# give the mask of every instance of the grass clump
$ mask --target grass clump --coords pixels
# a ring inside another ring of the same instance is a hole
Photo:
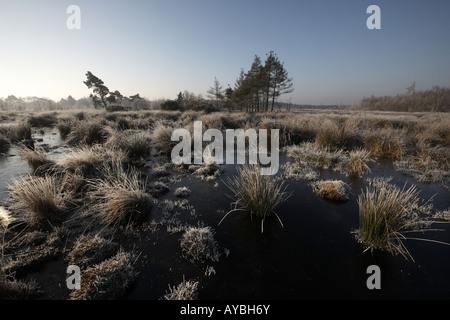
[[[77,239],[74,246],[68,255],[67,258],[68,263],[72,265],[76,265],[83,269],[92,266],[101,262],[112,256],[117,252],[118,248],[118,244],[114,243],[111,239],[106,239],[97,233],[96,235],[82,235],[79,237]]]
[[[64,183],[60,180],[53,176],[38,177],[29,175],[19,179],[13,178],[13,184],[9,186],[9,200],[11,203],[10,209],[14,212],[19,212],[24,214],[24,218],[32,225],[37,225],[46,220],[51,221],[59,219],[61,214],[66,210],[71,194],[64,192]]]
[[[0,155],[2,154],[6,154],[9,150],[11,145],[9,139],[2,134],[0,132]]]
[[[325,181],[319,181],[313,182],[313,188],[316,193],[321,197],[326,199],[340,201],[347,201],[349,198],[349,187],[346,183],[341,180],[327,180]]]
[[[121,162],[116,161],[103,167],[103,179],[95,179],[90,182],[92,188],[91,197],[97,209],[97,215],[101,222],[115,226],[136,221],[141,221],[151,210],[154,201],[152,196],[146,192],[146,186],[141,180],[139,172],[133,168],[126,170]]]
[[[208,259],[215,261],[219,261],[219,255],[217,242],[214,239],[214,234],[213,230],[209,227],[189,227],[184,233],[181,239],[181,245],[182,251],[184,255],[188,260],[193,261],[202,261]]]
[[[32,137],[31,125],[24,121],[23,121],[16,124],[8,126],[5,131],[6,137],[8,137],[11,142],[14,143],[22,142],[26,140],[30,140]]]
[[[349,156],[349,162],[347,166],[347,173],[352,176],[357,176],[361,177],[366,173],[370,173],[371,171],[367,163],[370,161],[370,153],[368,150],[364,149],[358,149],[356,150],[350,151]]]
[[[151,142],[151,137],[145,132],[138,132],[129,130],[125,131],[117,131],[113,129],[108,129],[110,136],[106,144],[109,147],[116,148],[124,152],[127,158],[133,161],[143,159],[149,155],[150,155],[152,146]]]
[[[343,164],[348,162],[348,158],[342,149],[331,151],[329,148],[321,147],[314,143],[306,142],[299,145],[288,146],[286,150],[290,158],[301,166],[308,166],[316,168],[325,170],[330,169],[337,171],[342,171]]]
[[[56,113],[44,113],[46,114],[41,114],[30,116],[28,119],[28,123],[33,127],[41,128],[46,127],[50,127],[54,126],[57,122],[57,120]]]
[[[46,154],[44,149],[40,148],[36,148],[33,150],[29,148],[25,147],[21,147],[20,151],[20,155],[22,159],[26,160],[32,171],[34,175],[43,175],[50,170],[55,164],[55,162],[49,158]]]
[[[106,140],[106,132],[101,122],[95,119],[93,120],[87,120],[77,121],[76,125],[68,135],[67,138],[67,143],[70,145],[86,145],[91,146],[95,144],[103,144]]]
[[[283,181],[279,178],[269,175],[262,175],[258,166],[255,165],[251,166],[246,166],[237,169],[238,175],[231,179],[229,178],[226,185],[234,194],[235,203],[234,201],[235,208],[226,214],[219,223],[219,225],[229,213],[236,211],[244,211],[261,218],[261,232],[263,232],[264,219],[273,213],[278,219],[283,227],[281,220],[274,209],[289,198],[291,194],[286,192],[286,188]]]
[[[393,159],[397,159],[401,157],[405,152],[405,146],[403,140],[397,136],[402,132],[396,132],[400,130],[390,130],[384,129],[378,132],[369,132],[366,137],[365,142],[366,147],[373,155],[377,156],[381,156],[390,157]]]
[[[69,135],[72,130],[76,125],[78,120],[75,120],[75,118],[69,117],[62,117],[57,119],[56,127],[60,133],[60,135],[64,140]]]
[[[65,157],[58,162],[58,163],[64,171],[73,174],[78,174],[83,177],[88,178],[96,178],[101,173],[100,170],[104,164],[111,163],[114,161],[120,161],[125,157],[120,151],[114,151],[99,145],[94,146],[84,146],[74,149]]]
[[[394,254],[398,253],[407,259],[414,260],[403,242],[406,238],[404,234],[416,230],[428,230],[430,223],[420,217],[420,213],[429,213],[429,206],[425,205],[419,205],[419,193],[414,185],[406,189],[406,184],[402,189],[389,183],[390,179],[369,181],[369,185],[363,193],[359,195],[358,201],[359,209],[359,230],[357,230],[357,238],[369,249],[382,249]]]
[[[165,294],[162,298],[162,300],[196,300],[198,297],[198,288],[199,282],[197,281],[191,281],[193,280],[186,281],[183,277],[183,281],[177,286],[171,287],[169,284],[169,292]]]
[[[188,187],[184,186],[185,187],[180,187],[175,190],[174,194],[176,197],[180,197],[183,198],[188,197],[191,191]]]
[[[157,121],[155,125],[153,132],[153,142],[157,150],[162,154],[170,154],[174,146],[175,146],[177,142],[171,141],[171,137],[173,129],[169,126],[165,124],[161,121]]]
[[[0,300],[26,300],[34,298],[41,293],[39,287],[34,280],[29,282],[21,280],[15,279],[10,279],[3,275],[0,275]]]
[[[120,250],[116,255],[106,260],[87,269],[81,274],[81,289],[72,291],[69,297],[73,300],[88,300],[111,299],[122,297],[134,282],[139,274],[135,269],[134,265],[137,259],[135,254]]]

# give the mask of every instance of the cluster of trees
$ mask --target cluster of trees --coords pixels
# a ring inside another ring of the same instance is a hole
[[[208,97],[214,101],[216,107],[224,107],[230,110],[237,109],[242,111],[261,112],[274,111],[275,104],[277,100],[281,95],[293,92],[293,87],[292,78],[289,77],[284,65],[272,50],[267,56],[263,64],[260,57],[256,54],[250,68],[246,73],[243,68],[240,74],[236,81],[233,90],[230,86],[225,89],[215,77],[214,84],[208,91]]]
[[[86,74],[87,80],[83,82],[88,88],[93,90],[93,93],[89,94],[95,108],[102,108],[113,111],[116,110],[124,110],[131,109],[135,110],[144,109],[149,109],[150,105],[149,101],[143,98],[138,94],[128,97],[123,96],[117,89],[113,92],[108,89],[105,85],[103,81],[88,71]]]
[[[450,88],[435,86],[430,90],[420,91],[416,91],[416,85],[414,81],[411,86],[407,88],[407,92],[405,94],[401,94],[394,96],[382,96],[376,97],[372,95],[371,97],[365,97],[358,103],[352,107],[356,109],[369,110],[389,111],[412,112],[450,112]]]

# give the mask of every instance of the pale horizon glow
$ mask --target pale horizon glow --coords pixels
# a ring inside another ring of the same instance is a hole
[[[105,1],[26,0],[8,1],[0,0],[0,39],[2,46],[0,53],[0,98],[37,96],[57,101],[70,95],[77,99],[89,96],[90,91],[83,83],[87,70],[100,78],[111,91],[118,90],[125,96],[138,94],[148,99],[175,99],[178,92],[187,90],[204,96],[216,77],[224,87],[233,87],[241,69],[248,71],[256,53],[264,61],[267,53],[274,51],[285,65],[295,89],[292,94],[282,96],[279,100],[302,104],[351,104],[371,95],[393,95],[406,93],[406,88],[416,81],[416,90],[426,90],[436,86],[450,87],[450,25],[448,21],[450,2],[446,0],[420,1],[354,0],[343,1],[323,0],[309,1],[287,0],[278,1],[254,0],[239,0],[221,1],[211,0]],[[367,7],[374,4],[381,8],[381,30],[370,30],[366,27]],[[66,25],[68,7],[73,4],[81,8],[81,30],[69,30]]]

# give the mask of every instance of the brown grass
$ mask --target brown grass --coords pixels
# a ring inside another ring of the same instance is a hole
[[[81,278],[81,289],[72,291],[69,297],[73,300],[90,300],[113,299],[121,298],[136,280],[138,273],[135,269],[134,265],[136,262],[137,258],[135,254],[120,250],[116,255],[106,260],[89,268],[82,273]]]
[[[313,183],[313,188],[318,195],[323,198],[332,200],[343,201],[347,201],[349,198],[349,189],[348,185],[341,180],[327,180],[325,181],[317,181]]]
[[[58,220],[67,208],[71,198],[71,194],[64,191],[65,187],[63,181],[53,176],[38,177],[29,175],[19,179],[13,178],[13,184],[9,186],[9,192],[8,199],[11,203],[10,210],[18,214],[23,213],[26,221],[33,225],[41,224],[45,220],[51,221]]]
[[[137,170],[133,168],[126,170],[121,162],[114,162],[103,167],[102,172],[103,178],[99,179],[94,179],[89,182],[92,188],[90,196],[96,207],[97,216],[102,223],[115,226],[143,220],[151,210],[154,203],[153,197],[146,192],[146,186],[141,180],[140,176]]]

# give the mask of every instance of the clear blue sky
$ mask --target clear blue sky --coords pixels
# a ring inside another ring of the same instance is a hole
[[[90,92],[83,83],[87,70],[100,77],[111,90],[118,90],[126,96],[138,94],[150,99],[175,98],[178,92],[187,90],[204,96],[216,77],[225,87],[229,84],[233,87],[241,69],[248,70],[256,53],[263,61],[268,52],[275,51],[293,79],[295,92],[280,99],[302,104],[350,104],[366,96],[405,93],[407,87],[416,80],[418,90],[428,89],[435,85],[450,86],[450,0],[417,1],[413,0],[312,0],[308,1],[294,0],[269,1],[263,0],[133,0],[125,1],[97,0],[93,1],[77,0],[20,0],[0,1],[0,98],[12,94],[18,96],[42,96],[57,100],[70,94],[77,98],[88,96]],[[373,3],[381,8],[381,30],[370,30],[366,27],[367,7]],[[81,30],[69,30],[66,26],[67,6],[77,4],[81,10]]]

